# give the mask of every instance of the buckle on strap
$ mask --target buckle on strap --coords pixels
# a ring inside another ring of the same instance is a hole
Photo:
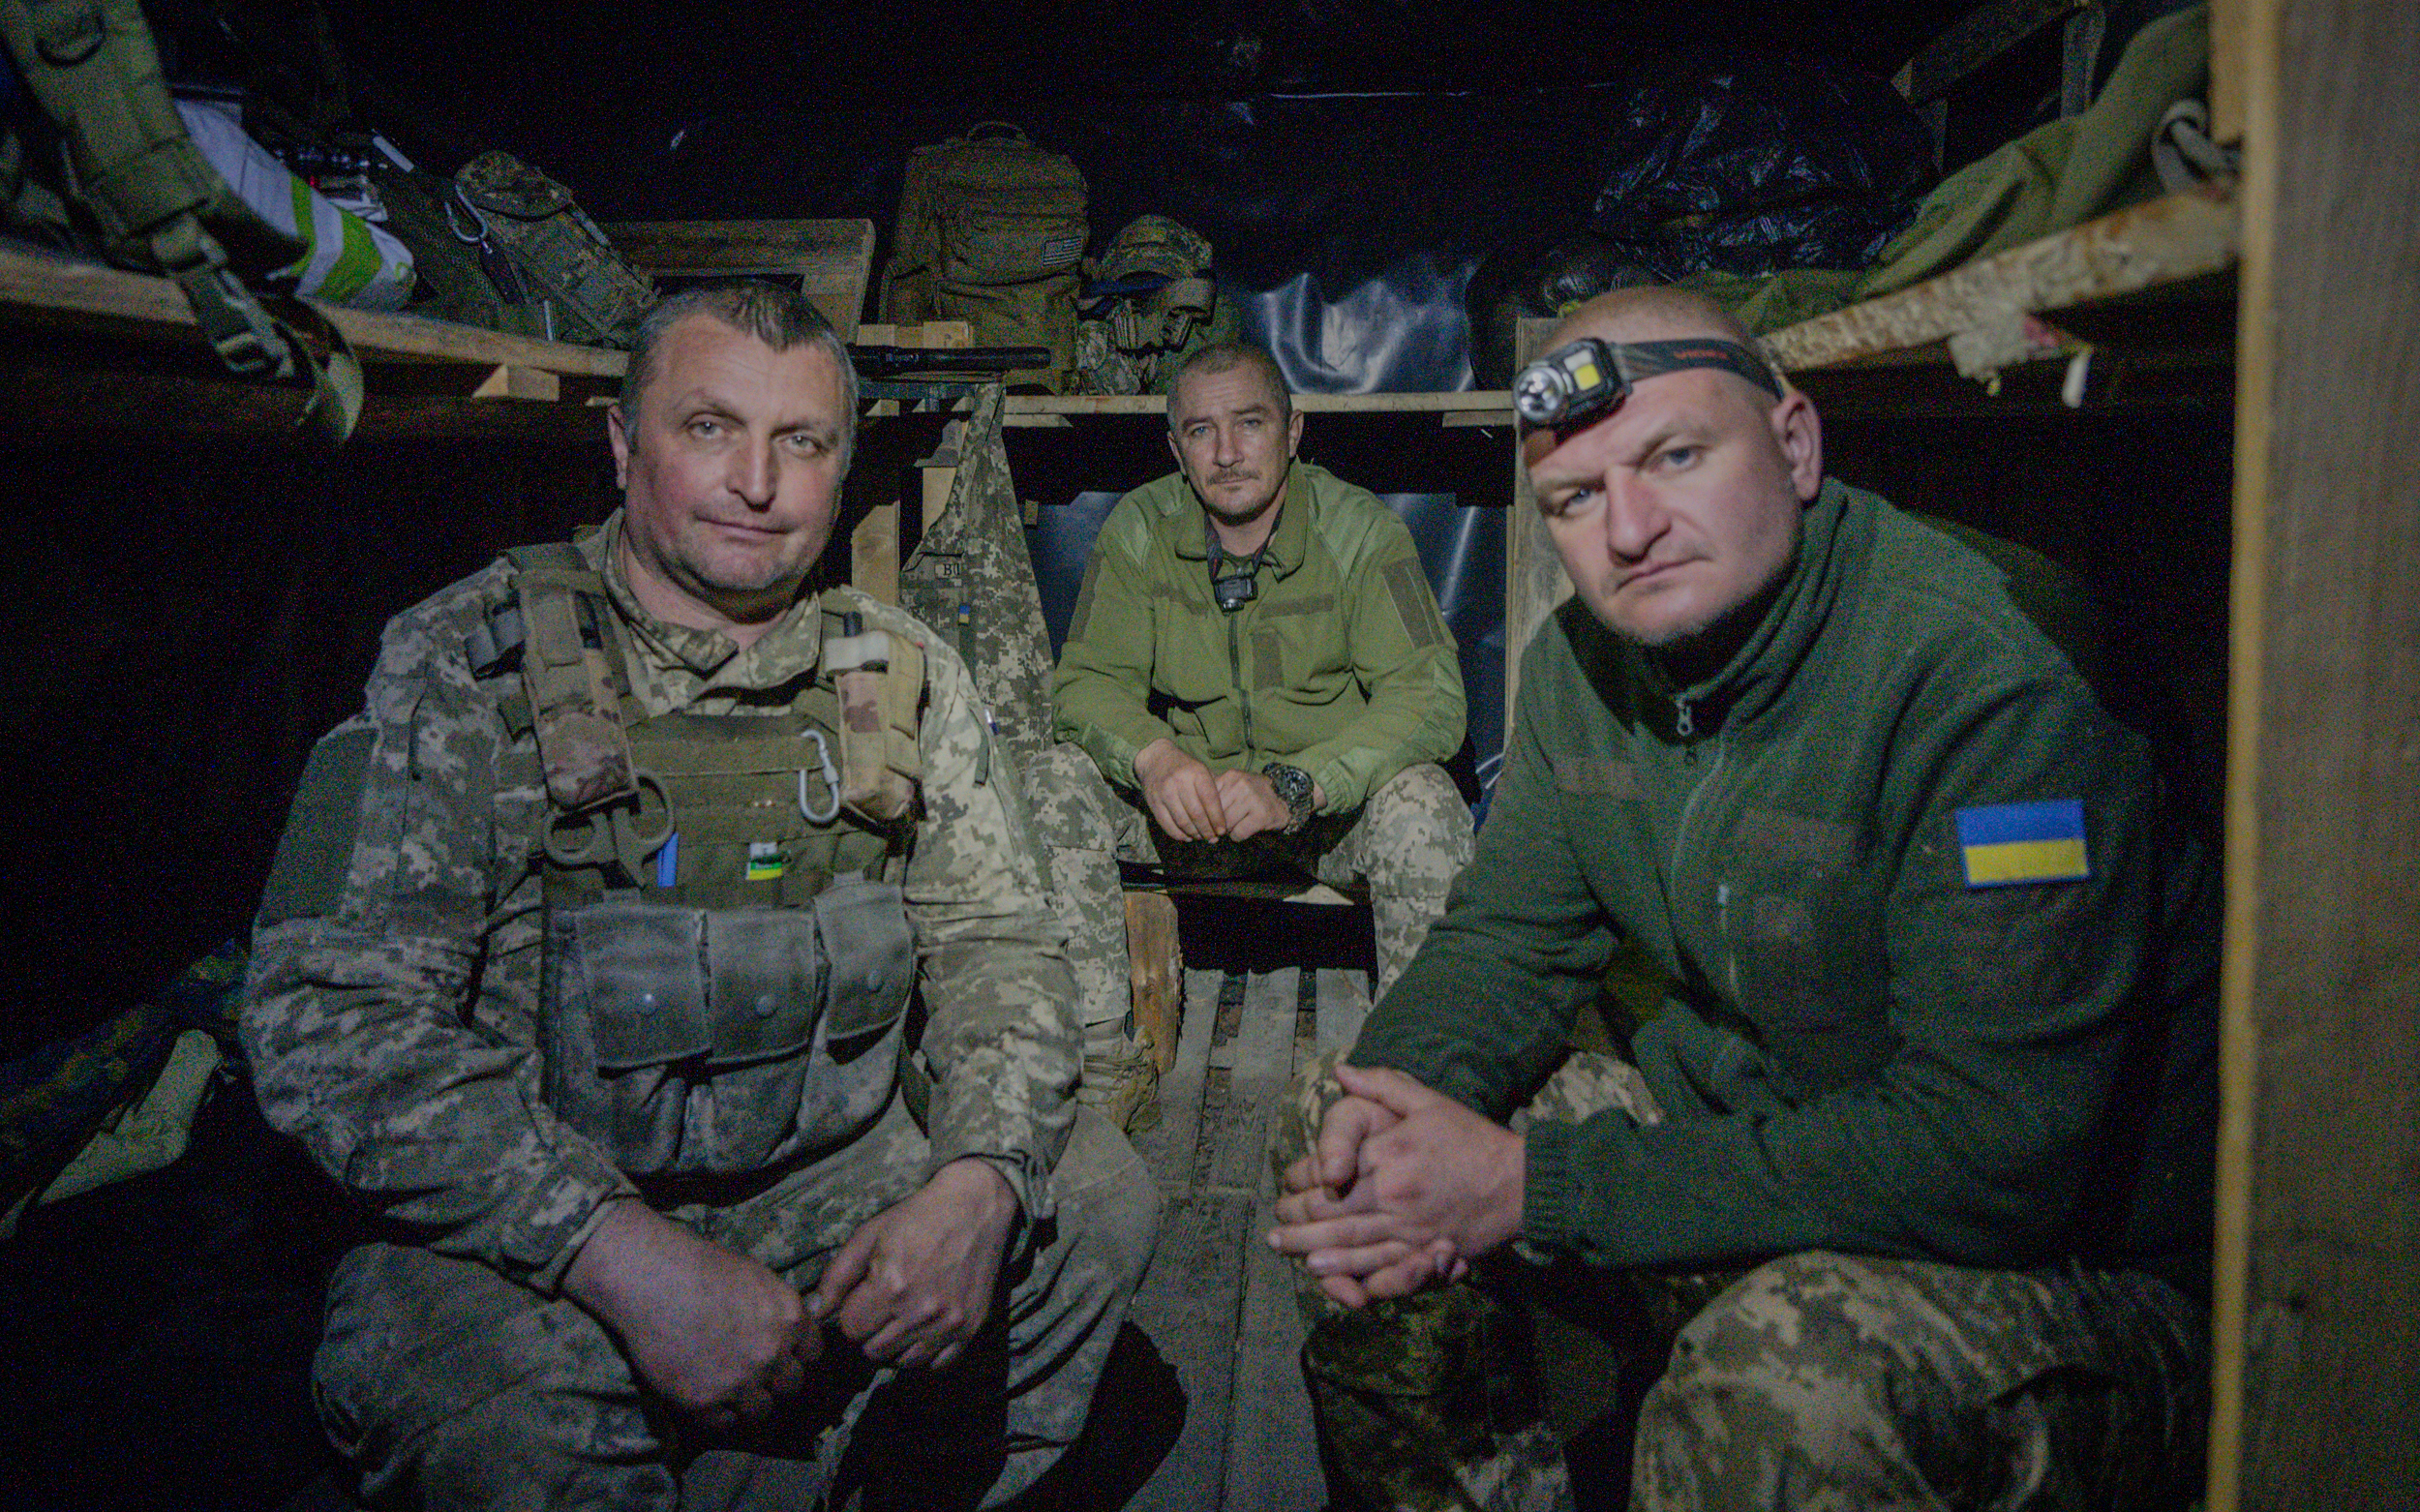
[[[72,68],[86,61],[101,47],[106,36],[106,24],[97,0],[83,0],[79,3],[46,3],[35,0],[27,8],[34,13],[36,25],[35,44],[37,53],[45,63],[57,68]]]
[[[152,236],[149,247],[164,271],[183,288],[203,335],[228,369],[241,376],[285,378],[293,377],[293,351],[269,315],[227,267],[225,252],[191,214],[180,215]]]

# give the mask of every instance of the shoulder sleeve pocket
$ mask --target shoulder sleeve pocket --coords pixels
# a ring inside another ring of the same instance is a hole
[[[273,924],[292,920],[325,918],[334,914],[348,874],[376,730],[366,725],[348,725],[319,740],[309,758],[274,859],[261,902],[260,922]]]

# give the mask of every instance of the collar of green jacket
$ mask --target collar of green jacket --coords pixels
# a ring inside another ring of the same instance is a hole
[[[1758,596],[1744,613],[1756,616],[1720,666],[1709,674],[1690,667],[1687,657],[1653,649],[1624,647],[1644,685],[1660,696],[1695,711],[1689,722],[1702,734],[1719,724],[1751,720],[1778,703],[1815,648],[1849,569],[1870,544],[1876,499],[1829,477],[1802,512],[1800,545],[1778,583]]]
[[[1323,469],[1296,458],[1290,465],[1277,522],[1260,554],[1262,569],[1283,578],[1303,564],[1308,551],[1312,509],[1311,501],[1312,474],[1326,475]],[[1207,513],[1181,473],[1172,474],[1185,488],[1205,522],[1204,531],[1180,534],[1172,544],[1174,555],[1187,559],[1207,561]]]

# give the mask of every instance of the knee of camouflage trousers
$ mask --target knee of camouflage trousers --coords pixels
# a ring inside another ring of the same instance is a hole
[[[371,1243],[348,1253],[330,1281],[325,1335],[314,1363],[314,1391],[329,1440],[359,1474],[362,1497],[375,1507],[538,1509],[568,1505],[637,1509],[675,1509],[681,1490],[626,1360],[602,1328],[569,1299],[548,1300],[474,1262],[445,1258],[415,1248]]]
[[[1088,1056],[1115,1059],[1132,1032],[1130,972],[1123,890],[1116,858],[1124,804],[1118,801],[1088,755],[1075,745],[1061,743],[1050,746],[1027,774],[1028,797],[1036,831],[1047,853],[1053,908],[1068,936],[1067,953],[1077,986],[1079,1021],[1084,1029]]]
[[[1343,843],[1316,868],[1324,873],[1346,872],[1366,878],[1371,890],[1377,974],[1375,995],[1382,997],[1413,957],[1432,924],[1441,916],[1452,883],[1472,857],[1474,841],[1470,810],[1443,768],[1424,762],[1406,769],[1376,789]],[[1332,883],[1346,878],[1329,874]]]
[[[2152,1512],[2190,1500],[2201,1463],[2207,1345],[2197,1311],[2177,1291],[2145,1276],[2089,1271],[2012,1272],[1812,1252],[1786,1256],[1754,1270],[1688,1323],[1642,1408],[1634,1457],[1632,1505],[1644,1512],[1687,1512],[1761,1508],[2122,1508]]]
[[[1569,1486],[1558,1445],[1540,1406],[1528,1319],[1482,1285],[1464,1282],[1352,1311],[1330,1300],[1296,1264],[1296,1298],[1309,1326],[1301,1360],[1332,1495],[1342,1503],[1377,1511],[1547,1512],[1569,1505]],[[1282,1192],[1286,1168],[1311,1152],[1327,1110],[1346,1094],[1334,1072],[1344,1053],[1331,1050],[1297,1073],[1276,1120],[1270,1158]]]
[[[829,1483],[861,1414],[900,1373],[873,1369],[852,1351],[829,1350],[806,1390],[729,1450],[704,1454],[642,1391],[626,1359],[601,1326],[568,1299],[550,1300],[478,1263],[376,1243],[349,1253],[330,1283],[327,1330],[313,1371],[320,1417],[334,1446],[359,1472],[364,1497],[377,1506],[478,1509],[809,1505]],[[1160,1214],[1157,1186],[1133,1147],[1100,1116],[1081,1108],[1051,1180],[1056,1213],[1009,1264],[987,1340],[989,1395],[907,1390],[885,1420],[912,1420],[919,1472],[982,1478],[951,1493],[955,1504],[996,1503],[1033,1484],[1081,1433],[1112,1344],[1152,1253]],[[820,1258],[782,1274],[810,1286]],[[789,1204],[777,1217],[811,1227],[813,1215]],[[919,1505],[941,1506],[941,1492],[928,1482]],[[900,1455],[872,1452],[873,1464],[894,1463]]]

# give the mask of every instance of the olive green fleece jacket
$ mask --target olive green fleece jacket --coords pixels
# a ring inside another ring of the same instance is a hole
[[[1111,781],[1134,789],[1135,754],[1162,737],[1215,770],[1254,770],[1279,759],[1306,770],[1323,792],[1322,812],[1348,813],[1405,767],[1451,757],[1465,739],[1466,700],[1454,641],[1439,613],[1407,529],[1376,497],[1314,465],[1296,461],[1258,573],[1256,597],[1230,615],[1210,594],[1205,512],[1180,471],[1130,492],[1112,508],[1096,539],[1055,677],[1056,737],[1079,744]]]
[[[2010,1268],[2067,1259],[2139,1266],[2206,1292],[2215,1079],[2215,882],[2202,848],[2165,818],[2145,742],[2114,722],[2068,658],[2019,607],[2042,596],[1964,543],[1865,494],[1830,481],[1808,510],[1799,556],[1746,639],[1720,672],[1683,688],[1573,600],[1543,626],[1524,659],[1516,735],[1476,854],[1420,953],[1369,1022],[1351,1059],[1400,1069],[1496,1119],[1509,1114],[1552,1069],[1618,938],[1636,941],[1677,984],[1629,1047],[1666,1117],[1645,1128],[1618,1114],[1531,1126],[1527,1137],[1524,1238],[1594,1264],[1708,1267],[1817,1248]],[[1970,888],[1956,827],[1960,808],[2080,799],[2088,877]]]

